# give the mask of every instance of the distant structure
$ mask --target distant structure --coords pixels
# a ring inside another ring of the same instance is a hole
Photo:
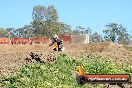
[[[30,44],[28,45],[37,44],[48,44],[49,42],[49,38],[13,38],[11,41],[10,38],[0,38],[0,44],[4,44],[5,45],[6,44],[11,45],[9,44],[17,45],[21,45]],[[88,44],[89,42],[89,35],[87,34],[82,34],[80,35],[74,35],[60,36],[58,37],[61,38],[63,41],[63,43],[66,43],[71,44],[69,43],[78,44]]]
[[[10,44],[10,39],[8,38],[0,38],[0,44]]]
[[[87,34],[83,34],[79,35],[71,35],[72,41],[72,43],[77,43],[84,44],[88,44],[89,42],[89,35]]]

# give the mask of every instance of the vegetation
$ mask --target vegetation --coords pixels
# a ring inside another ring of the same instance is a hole
[[[101,35],[100,35],[96,32],[94,33],[90,36],[90,42],[92,43],[96,43],[103,42],[103,39]]]
[[[54,34],[58,34],[59,35],[63,34],[67,31],[70,30],[70,26],[62,22],[59,22],[58,17],[59,19],[58,14],[56,8],[53,6],[52,5],[47,7],[43,6],[38,5],[40,6],[35,6],[33,10],[33,20],[32,25],[34,29],[34,32],[35,36],[40,37],[45,36],[49,37]]]
[[[87,88],[93,86],[100,88],[104,87],[104,85],[97,85],[87,84],[82,86],[78,85],[74,77],[73,78],[73,73],[75,70],[77,66],[83,66],[86,70],[88,75],[89,74],[111,74],[126,73],[131,75],[132,77],[132,66],[128,64],[124,64],[120,66],[115,60],[101,57],[96,55],[93,57],[87,58],[83,58],[83,54],[81,58],[73,59],[71,55],[70,58],[68,55],[64,54],[60,54],[55,62],[56,63],[45,63],[47,62],[41,63],[37,62],[32,64],[32,65],[25,66],[20,69],[19,74],[15,76],[11,76],[0,78],[0,87],[13,88]],[[0,28],[0,38],[3,37],[13,38],[16,37],[25,38],[46,37],[50,37],[54,34],[63,35],[77,35],[86,34],[90,35],[90,43],[98,43],[104,41],[110,41],[122,44],[128,44],[131,39],[132,41],[132,36],[129,35],[126,28],[121,24],[114,23],[110,23],[106,25],[105,24],[106,28],[103,32],[105,36],[103,40],[103,36],[98,33],[99,32],[91,33],[92,30],[89,27],[85,28],[83,26],[79,26],[74,30],[73,31],[71,26],[65,23],[60,21],[59,18],[57,10],[53,5],[48,6],[38,5],[33,8],[32,16],[32,20],[31,23],[20,28],[14,29],[16,28],[9,28],[3,29],[5,28]],[[132,51],[132,47],[124,47],[130,51]]]
[[[8,37],[9,35],[8,31],[2,28],[0,28],[0,37]]]
[[[106,35],[104,37],[106,40],[119,43],[124,44],[128,44],[129,42],[130,37],[127,31],[127,28],[124,28],[121,24],[113,23],[108,23],[110,24],[106,25],[107,28],[103,31]]]
[[[103,36],[102,36],[96,32],[92,34],[91,31],[92,31],[89,27],[85,28],[82,26],[78,26],[74,31],[71,27],[71,26],[63,22],[60,22],[59,19],[58,13],[56,8],[52,5],[48,6],[47,7],[42,5],[37,5],[39,6],[34,6],[32,14],[32,20],[30,24],[29,25],[25,25],[21,28],[16,29],[14,28],[5,28],[7,29],[0,28],[0,37],[7,37],[11,38],[18,37],[24,38],[45,37],[50,37],[54,35],[54,34],[63,35],[72,35],[89,34],[90,36],[90,41],[91,43],[95,43],[103,41],[111,41],[116,42],[122,44],[129,44],[130,40],[131,40],[131,36],[128,34],[127,29],[120,24],[114,23],[110,23],[106,25],[106,29],[103,32],[105,35],[103,40]]]
[[[29,25],[25,25],[21,28],[16,29],[12,28],[3,29],[2,27],[0,30],[0,37],[7,37],[11,38],[16,37],[26,38],[39,37],[50,37],[55,34],[62,35],[71,34],[71,26],[64,23],[65,22],[60,22],[59,19],[57,11],[55,7],[51,5],[47,7],[41,5],[37,5],[39,6],[35,6],[33,9],[32,15],[33,19],[33,20]]]
[[[96,85],[88,84],[82,86],[77,84],[77,83],[75,79],[72,74],[73,71],[75,71],[77,65],[78,66],[84,66],[87,72],[87,74],[106,74],[123,73],[127,73],[132,75],[132,67],[128,65],[126,70],[125,64],[123,67],[118,66],[112,59],[109,59],[103,58],[99,56],[93,57],[89,59],[82,59],[84,60],[79,59],[79,58],[75,60],[76,59],[69,58],[69,56],[65,54],[60,54],[60,55],[55,63],[39,63],[37,62],[29,66],[26,66],[20,69],[20,74],[16,76],[11,76],[2,78],[0,81],[0,85],[1,87],[14,88],[51,88],[86,88],[91,88],[91,86],[95,86],[99,88],[101,88],[105,86],[100,84]]]

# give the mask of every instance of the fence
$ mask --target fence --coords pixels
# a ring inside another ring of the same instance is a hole
[[[12,41],[8,38],[0,38],[0,44],[10,44],[10,40],[12,44],[17,44],[15,45],[22,44],[31,44],[29,45],[34,44],[48,44],[49,42],[49,38],[16,38],[12,39]],[[73,43],[88,44],[89,42],[89,36],[85,34],[86,35],[75,35],[63,36],[59,36],[59,38],[63,40],[63,43]]]
[[[31,38],[30,41],[31,39],[31,44],[48,44],[49,42],[49,38]]]
[[[8,38],[0,38],[0,44],[10,44],[10,39]]]
[[[14,38],[11,42],[13,43],[11,44],[17,44],[15,45],[22,44],[30,44],[31,42],[29,38]]]
[[[71,43],[72,42],[72,38],[69,34],[69,36],[59,36],[59,38],[63,40],[63,43]]]

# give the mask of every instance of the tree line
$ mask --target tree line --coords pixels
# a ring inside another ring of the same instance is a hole
[[[59,18],[58,13],[56,9],[53,5],[47,6],[47,7],[42,5],[38,5],[33,8],[32,15],[32,20],[30,24],[28,25],[24,25],[23,27],[15,29],[16,28],[9,28],[3,29],[5,28],[0,28],[0,37],[6,37],[11,38],[11,39],[15,37],[24,38],[32,38],[47,37],[51,37],[55,34],[62,35],[75,35],[88,34],[90,37],[90,43],[96,43],[106,41],[110,41],[122,44],[128,44],[132,38],[132,36],[127,32],[127,28],[123,27],[123,25],[115,23],[109,23],[106,25],[104,26],[107,27],[103,30],[104,36],[101,36],[98,32],[92,33],[90,27],[85,28],[81,26],[76,27],[76,29],[72,30],[71,26],[63,22],[59,21]]]

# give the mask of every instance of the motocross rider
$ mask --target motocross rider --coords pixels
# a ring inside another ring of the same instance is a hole
[[[56,43],[58,47],[57,49],[55,48],[52,50],[58,51],[62,51],[63,46],[62,42],[64,41],[59,38],[58,39],[58,35],[54,35],[52,39],[51,37],[51,43],[48,45],[50,46],[54,45]]]

